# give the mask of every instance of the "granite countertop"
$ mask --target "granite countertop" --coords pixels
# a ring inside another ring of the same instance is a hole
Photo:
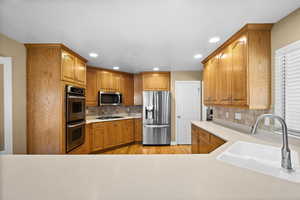
[[[217,156],[236,141],[246,141],[281,146],[281,141],[275,138],[268,141],[209,122],[192,122],[197,126],[210,132],[226,140],[225,144],[209,154],[167,155],[44,155],[5,155],[0,157],[1,172],[0,199],[7,200],[15,199],[46,200],[71,200],[94,199],[117,200],[122,199],[127,200],[146,200],[161,199],[180,200],[184,199],[191,200],[207,199],[212,200],[226,199],[235,200],[251,200],[255,199],[272,200],[300,200],[300,184],[291,182],[235,166],[216,160]],[[299,146],[291,145],[291,149],[300,152]]]
[[[143,116],[139,113],[134,113],[136,114],[129,114],[131,115],[123,114],[116,114],[111,116],[119,116],[123,117],[121,118],[104,119],[96,119],[101,116],[87,116],[86,119],[86,124],[101,122],[112,121],[120,120],[131,119],[140,118]]]

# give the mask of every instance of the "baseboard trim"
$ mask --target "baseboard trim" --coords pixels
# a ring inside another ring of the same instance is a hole
[[[177,145],[177,142],[175,141],[171,141],[171,146],[176,145]]]

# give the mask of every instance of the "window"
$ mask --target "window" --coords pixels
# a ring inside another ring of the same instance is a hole
[[[286,121],[289,133],[300,137],[300,41],[298,41],[280,49],[276,51],[275,56],[275,114],[283,117]]]

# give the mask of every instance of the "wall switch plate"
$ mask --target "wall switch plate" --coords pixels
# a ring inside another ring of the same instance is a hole
[[[241,120],[241,113],[235,113],[235,120]]]
[[[270,118],[266,117],[264,121],[264,125],[266,126],[270,126]]]
[[[229,116],[229,113],[227,111],[226,113],[226,117],[228,120]]]

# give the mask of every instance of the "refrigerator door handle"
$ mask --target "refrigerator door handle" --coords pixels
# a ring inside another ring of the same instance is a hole
[[[144,127],[149,128],[167,128],[171,126],[169,125],[144,125]]]

